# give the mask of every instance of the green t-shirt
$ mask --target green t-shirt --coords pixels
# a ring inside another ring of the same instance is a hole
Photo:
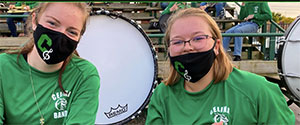
[[[98,107],[98,101],[100,82],[98,72],[94,65],[83,59],[78,58],[77,56],[73,56],[70,62],[67,66],[62,76],[62,83],[63,87],[69,94],[64,94],[58,86],[58,79],[59,71],[51,72],[50,73],[42,72],[32,67],[27,63],[22,55],[19,58],[19,63],[17,63],[17,54],[0,54],[0,124],[40,124],[40,120],[41,116],[37,107],[33,93],[33,88],[31,82],[31,77],[33,82],[38,104],[45,120],[45,124],[73,124],[77,123],[82,124],[94,124]],[[32,75],[30,76],[29,69],[31,69]]]
[[[177,10],[186,8],[190,8],[192,6],[186,5],[182,2],[170,2],[168,5],[161,14],[162,15],[171,13],[171,11],[170,10],[175,3],[177,4],[178,8]]]
[[[30,9],[32,9],[38,5],[38,3],[36,2],[16,2],[15,6],[22,6],[22,4],[24,4],[30,7]]]
[[[261,27],[265,22],[272,19],[272,14],[270,9],[268,5],[268,3],[264,2],[246,2],[244,6],[241,6],[239,18],[240,20],[244,20],[248,15],[254,14],[254,16],[252,20],[256,23]]]
[[[293,112],[287,105],[286,101],[277,84],[269,82],[263,77],[244,71],[239,70],[234,68],[227,80],[215,84],[211,83],[204,89],[199,92],[189,92],[184,89],[184,79],[180,79],[175,85],[167,86],[161,83],[155,90],[150,100],[146,122],[146,124],[154,125],[163,124],[194,124],[198,125],[203,124],[210,124],[222,121],[224,123],[236,125],[253,124],[286,124],[295,125],[295,117]]]

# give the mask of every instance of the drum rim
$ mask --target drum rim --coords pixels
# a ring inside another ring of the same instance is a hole
[[[279,74],[280,80],[283,84],[284,82],[284,86],[287,87],[287,91],[290,93],[292,93],[292,97],[293,95],[296,99],[300,100],[300,96],[298,99],[298,95],[294,92],[294,89],[290,86],[292,85],[288,84],[288,81],[286,76],[280,75],[286,73],[285,69],[283,69],[283,61],[284,63],[282,56],[283,58],[283,52],[284,54],[287,46],[287,45],[286,41],[287,43],[289,39],[288,35],[292,33],[291,32],[294,28],[295,25],[299,23],[300,23],[300,19],[298,16],[290,25],[285,32],[285,40],[282,45],[279,46],[278,57],[277,65],[278,69],[278,73],[281,73]]]
[[[284,45],[287,43],[283,43],[283,44],[279,46],[282,47],[282,50],[280,50],[280,54],[281,53],[278,58],[282,61],[277,60],[279,61],[277,61],[278,72],[280,73],[279,75],[280,81],[284,84],[282,85],[286,88],[288,89],[286,89],[288,93],[292,94],[291,97],[292,95],[294,99],[295,98],[299,100],[300,100],[300,96],[298,99],[298,95],[294,92],[294,89],[290,86],[292,85],[288,84],[288,81],[286,76],[280,75],[286,73],[285,69],[282,68],[283,66],[282,59],[283,61],[282,55],[283,51],[284,51],[286,46]],[[281,68],[279,68],[280,66]]]
[[[104,9],[101,9],[97,11],[91,11],[90,16],[97,15],[104,15],[108,16],[112,18],[120,18],[131,24],[133,26],[141,33],[146,40],[149,48],[151,50],[152,56],[154,63],[154,77],[152,83],[152,85],[147,97],[143,103],[136,111],[126,118],[120,121],[115,122],[111,123],[104,123],[107,124],[125,124],[132,120],[140,114],[146,107],[150,101],[150,99],[153,93],[155,87],[158,83],[157,78],[158,80],[158,64],[157,55],[153,45],[152,44],[151,40],[147,35],[146,33],[138,23],[132,19],[130,19],[124,16],[120,13],[112,12],[108,10]],[[94,123],[97,124],[102,124],[100,123]]]
[[[300,17],[297,17],[289,26],[285,32],[284,37],[285,35],[285,40],[287,40],[287,36],[291,33],[291,31],[293,28],[297,23],[300,18]]]

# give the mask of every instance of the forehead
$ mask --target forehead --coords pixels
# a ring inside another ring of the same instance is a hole
[[[74,12],[78,13],[83,11],[81,9],[74,4],[72,3],[59,3],[55,2],[57,3],[49,3],[46,8],[44,12],[56,12],[58,11],[62,13],[58,13],[58,15],[65,14],[62,12],[66,12],[66,13],[70,12],[73,13],[71,12],[75,13]]]
[[[78,7],[71,3],[50,3],[47,7],[42,14],[43,17],[52,17],[62,22],[62,23],[66,23],[74,25],[77,27],[80,26],[82,26],[84,19],[84,15],[83,10],[82,10]]]
[[[170,33],[170,37],[179,35],[182,36],[187,36],[192,34],[195,33],[199,32],[203,34],[209,35],[211,34],[209,29],[210,29],[208,24],[204,17],[194,16],[190,16],[186,17],[180,18],[176,20],[175,21],[172,26],[171,29]]]

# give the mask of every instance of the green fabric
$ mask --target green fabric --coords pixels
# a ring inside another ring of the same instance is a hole
[[[272,19],[272,14],[270,8],[269,9],[268,3],[264,2],[259,3],[255,2],[246,2],[244,6],[241,6],[241,8],[239,18],[240,20],[244,20],[248,15],[254,14],[253,22],[257,23],[260,27],[267,21]]]
[[[189,92],[184,89],[184,81],[183,79],[171,86],[167,86],[162,83],[156,88],[151,98],[148,108],[148,112],[146,121],[146,125],[171,124],[185,124],[189,125],[194,124],[198,125],[203,124],[211,124],[215,122],[220,122],[220,119],[227,122],[230,125],[259,124],[276,124],[295,125],[295,116],[291,109],[288,108],[286,101],[277,84],[269,82],[263,77],[244,71],[239,70],[234,68],[227,80],[215,84],[211,83],[205,89],[198,92]]]
[[[29,68],[31,69],[33,82],[39,106],[45,118],[45,124],[94,124],[96,118],[96,114],[98,106],[98,99],[100,83],[100,79],[97,70],[94,65],[85,60],[79,58],[74,55],[63,73],[62,82],[63,88],[70,94],[64,94],[58,86],[58,76],[59,72],[57,71],[49,73],[42,72],[32,67],[27,63],[22,55],[19,58],[19,66],[17,63],[17,54],[0,54],[0,108],[0,124],[39,124],[40,115],[34,99],[30,77]]]
[[[26,5],[30,7],[30,9],[32,9],[39,4],[36,2],[16,2],[15,6],[20,6],[25,3]]]
[[[161,14],[162,15],[171,13],[170,8],[176,3],[177,3],[179,9],[190,8],[190,6],[188,5],[184,5],[184,3],[183,2],[170,2],[168,5]]]

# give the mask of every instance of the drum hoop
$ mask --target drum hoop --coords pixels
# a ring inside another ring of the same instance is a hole
[[[151,39],[147,36],[145,32],[139,24],[137,24],[137,22],[133,20],[123,16],[121,13],[112,12],[108,10],[102,9],[95,11],[91,11],[90,16],[95,15],[105,15],[110,17],[114,19],[120,18],[123,19],[135,27],[143,36],[146,40],[150,49],[151,50],[154,63],[154,77],[152,83],[151,89],[146,99],[142,105],[131,115],[126,118],[125,119],[118,122],[112,123],[110,124],[125,124],[132,120],[141,113],[143,109],[145,109],[148,104],[153,93],[155,86],[159,83],[157,82],[158,72],[158,67],[157,58],[158,58],[155,50],[152,44]]]
[[[298,17],[295,19],[296,20],[292,22],[287,29],[284,35],[286,40],[287,38],[287,37],[291,32],[291,31],[295,25],[296,25],[298,21],[296,21],[300,19],[300,17]]]
[[[285,32],[285,40],[283,40],[282,44],[279,46],[278,55],[277,65],[278,69],[278,74],[280,78],[280,82],[281,81],[288,92],[291,93],[291,97],[292,96],[297,99],[299,99],[295,96],[296,94],[293,90],[291,86],[288,84],[286,83],[289,81],[285,80],[289,77],[293,77],[293,75],[286,74],[285,75],[283,70],[286,70],[282,68],[283,64],[283,60],[282,59],[284,51],[285,50],[287,46],[286,47],[287,42],[299,42],[299,40],[292,40],[288,39],[288,35],[292,33],[291,32],[296,24],[297,24],[298,20],[300,20],[299,17],[296,19],[291,23]],[[297,75],[296,76],[297,78]]]

